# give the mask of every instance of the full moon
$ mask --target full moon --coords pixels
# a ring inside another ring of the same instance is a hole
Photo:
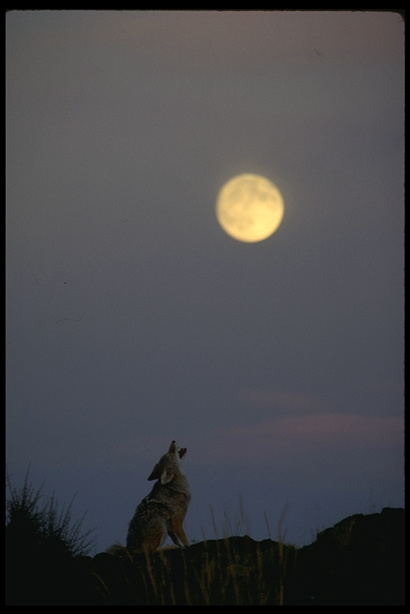
[[[234,177],[224,184],[218,195],[216,205],[216,217],[223,230],[234,239],[249,243],[261,241],[272,235],[278,228],[283,218],[284,208],[282,196],[276,186],[266,178],[255,174],[242,174]]]

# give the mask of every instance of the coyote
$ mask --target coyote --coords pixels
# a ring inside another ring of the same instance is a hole
[[[182,467],[181,460],[186,452],[186,448],[179,448],[176,442],[172,441],[168,452],[160,458],[147,480],[157,480],[151,491],[141,502],[137,507],[134,515],[130,523],[127,538],[127,550],[134,552],[153,552],[159,550],[168,534],[177,546],[189,546],[189,542],[182,525],[191,497],[188,482]]]

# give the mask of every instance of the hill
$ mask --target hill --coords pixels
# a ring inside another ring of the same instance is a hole
[[[270,540],[255,541],[248,537],[234,537],[197,543],[184,550],[166,549],[147,558],[141,555],[131,557],[125,550],[118,549],[117,554],[101,553],[94,556],[73,556],[66,552],[32,545],[24,551],[12,535],[6,536],[7,555],[6,570],[7,605],[404,605],[404,510],[400,508],[384,508],[381,513],[351,516],[319,534],[313,543],[302,548]]]

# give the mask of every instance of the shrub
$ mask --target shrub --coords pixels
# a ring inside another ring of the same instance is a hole
[[[19,489],[13,486],[8,475],[7,480],[8,496],[6,500],[6,539],[7,547],[22,553],[41,549],[42,555],[47,552],[64,553],[74,556],[87,555],[93,547],[95,540],[93,530],[82,533],[82,525],[85,515],[79,520],[72,522],[72,508],[74,497],[68,506],[63,505],[60,510],[54,494],[43,501],[42,492],[43,484],[37,491],[29,481],[29,470],[27,470],[23,486]]]

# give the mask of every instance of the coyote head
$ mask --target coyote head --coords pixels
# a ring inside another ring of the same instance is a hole
[[[167,484],[173,480],[178,475],[182,472],[181,461],[187,450],[186,448],[178,448],[178,444],[173,440],[167,453],[162,456],[147,479],[150,481],[159,479],[162,485]]]

